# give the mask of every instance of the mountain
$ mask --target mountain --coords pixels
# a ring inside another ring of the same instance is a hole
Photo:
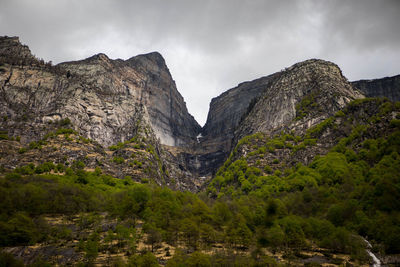
[[[396,97],[398,76],[370,81],[349,82],[335,63],[317,59],[304,61],[273,74],[251,81],[244,82],[212,99],[206,124],[202,129],[189,113],[162,56],[156,52],[135,56],[126,60],[109,58],[101,53],[83,60],[60,63],[54,66],[37,58],[15,37],[0,37],[0,265],[13,266],[29,265],[40,266],[51,264],[63,265],[172,266],[321,266],[358,266],[372,263],[371,255],[384,264],[398,264],[400,249],[399,207],[400,191],[400,107]],[[365,98],[382,95],[389,98]]]
[[[17,38],[2,38],[1,40],[0,55],[8,63],[12,60],[17,60],[17,65],[2,66],[2,95],[3,103],[1,112],[2,116],[7,116],[12,121],[23,116],[28,123],[34,120],[36,124],[12,126],[13,135],[20,135],[23,140],[30,141],[44,132],[35,130],[50,122],[68,117],[81,134],[98,142],[103,145],[109,145],[124,141],[133,137],[137,127],[142,121],[150,125],[161,144],[173,146],[186,146],[195,141],[195,137],[200,131],[200,127],[194,119],[188,112],[183,98],[179,93],[162,56],[156,52],[131,58],[125,61],[121,60],[112,60],[102,53],[81,61],[62,63],[54,67],[46,65],[34,58],[27,47],[20,44]]]
[[[284,129],[302,132],[334,114],[352,100],[364,97],[361,93],[353,89],[351,85],[342,74],[338,66],[330,62],[313,59],[296,64],[280,72],[252,81],[243,83],[234,88],[227,91],[211,101],[208,119],[202,131],[201,146],[212,155],[213,161],[212,167],[208,168],[212,173],[223,163],[238,141],[243,137],[258,132],[273,134],[279,132]],[[204,169],[208,167],[206,162]]]
[[[84,138],[88,138],[100,144],[103,148],[125,142],[139,136],[151,146],[158,158],[162,156],[161,146],[188,147],[197,142],[196,138],[201,128],[188,112],[183,98],[179,93],[162,56],[158,52],[134,57],[127,60],[112,60],[102,53],[84,60],[64,63],[53,66],[35,58],[27,46],[22,45],[16,37],[1,37],[0,42],[0,57],[2,61],[0,76],[2,82],[0,96],[1,100],[0,113],[2,117],[0,128],[10,136],[18,137],[22,145],[39,141],[55,129],[59,123],[65,121]],[[76,160],[84,161],[89,168],[94,168],[104,161],[102,156],[91,153],[69,153],[69,157],[65,160],[58,156],[56,163],[72,162]],[[155,178],[158,184],[169,183],[169,178],[165,171],[165,165],[158,159]],[[120,167],[107,166],[108,173],[120,177],[131,176],[132,168],[121,172]],[[184,176],[184,181],[176,181],[173,187],[195,189],[194,182]],[[41,154],[37,155],[37,162],[44,162],[49,159]],[[114,157],[127,154],[116,150]],[[17,167],[9,164],[11,169]],[[15,160],[16,164],[22,160]],[[8,163],[13,162],[7,158]],[[179,167],[175,173],[180,172]]]

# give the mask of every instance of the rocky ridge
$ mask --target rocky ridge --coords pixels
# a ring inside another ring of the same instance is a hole
[[[213,151],[208,154],[213,156],[214,170],[216,170],[215,166],[221,166],[238,141],[245,136],[258,132],[262,132],[273,135],[283,130],[295,130],[298,134],[302,134],[309,128],[317,124],[329,116],[334,114],[352,100],[364,97],[362,93],[354,89],[343,75],[339,67],[333,63],[321,60],[313,59],[296,64],[277,73],[252,81],[243,83],[213,99],[211,103],[207,122],[202,132],[202,146]]]
[[[273,135],[283,130],[292,131],[299,135],[304,134],[306,130],[334,114],[352,100],[365,97],[353,87],[366,88],[364,81],[349,83],[338,66],[330,62],[314,59],[301,62],[274,74],[251,81],[242,83],[211,100],[206,126],[201,128],[187,110],[185,102],[179,93],[162,56],[157,52],[133,57],[127,60],[111,60],[104,54],[98,54],[84,60],[61,63],[55,66],[37,59],[32,55],[27,46],[22,45],[16,37],[1,37],[0,42],[0,78],[2,82],[0,95],[2,102],[0,113],[3,118],[0,127],[8,132],[8,136],[19,136],[23,144],[38,140],[50,131],[50,125],[69,117],[71,124],[83,137],[92,139],[105,147],[130,140],[136,136],[141,135],[140,129],[144,130],[161,161],[160,165],[163,170],[167,184],[181,184],[173,188],[194,190],[210,178],[223,163],[239,140],[247,135],[259,132]],[[379,81],[380,88],[388,88],[396,81],[395,77],[390,81]],[[114,153],[123,154],[124,146],[120,147]]]
[[[358,91],[353,89],[351,85],[342,74],[340,68],[333,63],[321,60],[312,59],[294,65],[282,72],[278,80],[269,88],[267,93],[256,103],[242,123],[237,131],[238,138],[257,132],[268,132],[279,131],[283,128],[296,129],[303,131],[311,127],[341,109],[352,100],[365,97]]]
[[[1,117],[0,128],[11,137],[17,137],[22,144],[39,141],[55,130],[55,126],[68,119],[68,125],[85,138],[90,138],[104,147],[128,141],[139,135],[147,139],[145,143],[150,143],[158,157],[165,158],[161,146],[182,147],[192,147],[201,128],[188,112],[183,98],[179,93],[162,56],[157,52],[130,58],[126,60],[113,60],[102,54],[95,55],[85,60],[61,63],[55,66],[37,59],[32,55],[28,47],[21,44],[17,37],[1,37],[0,42],[0,76],[1,86],[0,97],[1,101],[0,110]],[[185,181],[175,181],[175,188],[195,190],[191,177],[186,177],[179,168],[170,165],[171,172],[179,177],[185,177]],[[157,178],[159,185],[161,180],[170,181],[169,177],[164,170],[162,178]],[[78,155],[70,157],[70,161],[81,159]],[[115,153],[122,153],[119,148]],[[127,173],[116,176],[131,175]],[[116,172],[109,169],[110,173]]]
[[[195,141],[194,137],[200,132],[200,127],[194,119],[188,112],[182,97],[178,92],[163,58],[158,52],[142,55],[126,60],[112,60],[102,53],[81,61],[62,63],[54,67],[42,64],[37,60],[37,66],[30,63],[33,56],[29,56],[29,48],[20,44],[16,38],[7,38],[3,37],[0,41],[1,45],[0,55],[4,59],[1,72],[2,88],[1,96],[2,100],[1,115],[10,118],[9,122],[17,122],[21,118],[34,123],[30,123],[32,135],[26,132],[26,125],[19,131],[18,125],[7,125],[11,129],[16,129],[14,135],[20,135],[29,141],[39,133],[34,128],[39,128],[41,124],[68,118],[81,134],[106,146],[132,138],[137,130],[138,125],[143,122],[150,125],[160,143],[172,146],[186,146]],[[20,61],[15,64],[9,60],[19,57]]]

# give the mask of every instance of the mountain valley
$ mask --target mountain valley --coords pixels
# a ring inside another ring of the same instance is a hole
[[[400,101],[400,76],[349,82],[335,63],[317,59],[307,60],[265,77],[242,83],[212,99],[206,123],[202,128],[190,114],[162,56],[156,52],[136,56],[126,60],[109,58],[104,54],[98,54],[86,59],[53,65],[37,58],[15,37],[0,37],[0,227],[1,263],[6,265],[156,266],[367,266],[372,262],[365,239],[372,243],[372,250],[382,263],[392,267],[400,263]]]

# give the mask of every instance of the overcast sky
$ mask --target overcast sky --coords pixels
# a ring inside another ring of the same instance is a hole
[[[243,81],[250,80],[276,72],[297,62],[311,58],[319,58],[335,62],[341,67],[345,76],[350,80],[377,78],[400,74],[400,0],[341,0],[268,1],[264,0],[146,0],[142,1],[104,0],[0,0],[0,35],[19,36],[21,41],[30,47],[32,52],[38,57],[54,63],[82,59],[101,52],[112,58],[128,59],[133,56],[157,50],[163,55],[180,92],[185,99],[190,112],[202,126],[206,120],[210,99]]]

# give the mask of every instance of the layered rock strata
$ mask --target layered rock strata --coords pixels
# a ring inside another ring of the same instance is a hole
[[[200,131],[200,127],[194,119],[188,112],[183,98],[179,93],[162,56],[158,53],[152,53],[131,58],[125,61],[120,59],[112,60],[102,53],[81,61],[62,63],[54,67],[44,64],[30,56],[29,48],[20,44],[16,38],[1,38],[0,43],[0,57],[3,58],[0,76],[2,89],[1,93],[2,103],[0,110],[1,116],[9,118],[11,122],[17,122],[21,118],[28,122],[21,130],[13,124],[8,127],[28,140],[37,136],[41,124],[68,118],[81,134],[106,146],[130,139],[136,134],[138,126],[142,123],[150,124],[153,131],[162,144],[173,146],[189,146],[196,141],[195,137]]]
[[[61,63],[55,66],[34,57],[27,46],[20,44],[18,37],[0,37],[0,130],[6,132],[10,137],[19,139],[22,144],[40,140],[49,132],[54,131],[55,125],[69,124],[84,137],[94,140],[105,147],[129,140],[139,135],[144,138],[146,143],[151,144],[158,158],[167,160],[168,151],[163,152],[163,146],[189,148],[198,143],[196,137],[202,129],[188,112],[183,98],[178,91],[162,56],[158,52],[133,57],[127,60],[113,60],[102,54],[95,55],[85,60]],[[162,177],[156,177],[157,184],[165,184],[177,189],[196,190],[192,175],[186,171],[185,165],[181,170],[177,164],[164,164],[160,162],[159,166],[153,166]],[[131,174],[109,169],[110,174],[118,173],[122,176]],[[172,186],[172,174],[177,174]]]

